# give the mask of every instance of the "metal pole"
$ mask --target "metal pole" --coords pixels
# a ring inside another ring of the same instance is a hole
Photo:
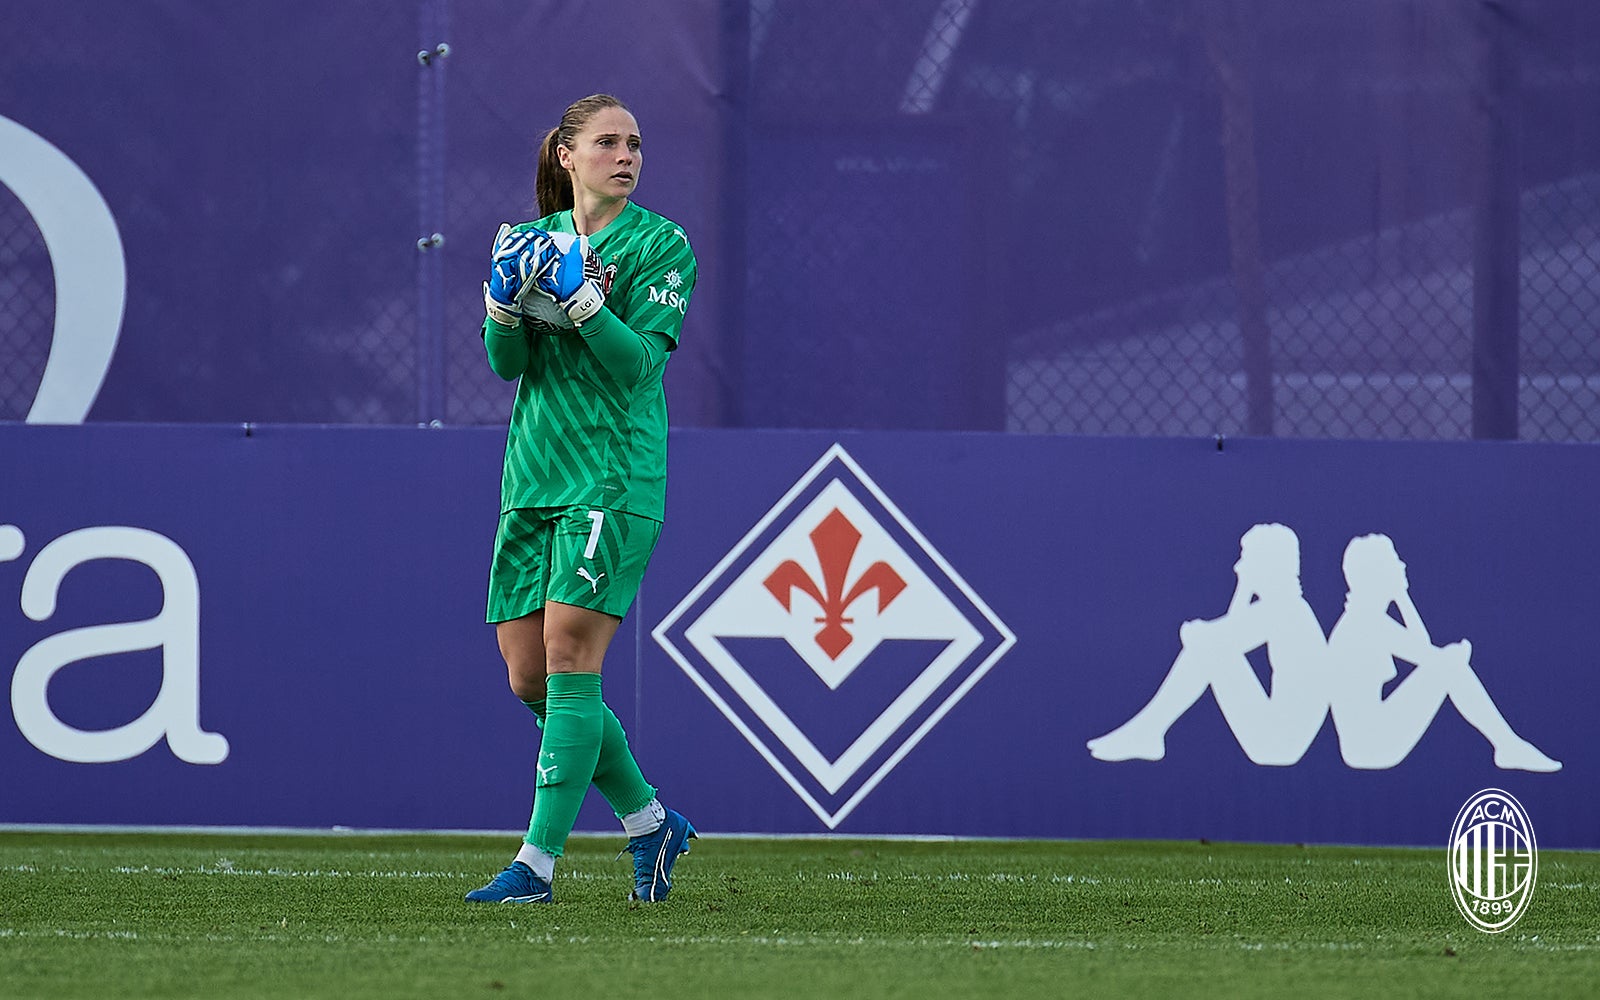
[[[1258,167],[1255,154],[1254,111],[1251,71],[1254,38],[1248,15],[1234,0],[1210,0],[1201,6],[1203,39],[1217,80],[1221,112],[1223,161],[1231,264],[1242,345],[1242,367],[1246,382],[1247,432],[1254,436],[1271,436],[1274,431],[1274,376],[1270,329],[1266,316],[1265,266],[1262,253],[1259,217]]]
[[[749,2],[723,3],[720,26],[723,89],[719,97],[721,159],[719,248],[724,260],[734,264],[724,268],[716,354],[710,363],[719,400],[711,411],[718,426],[742,427],[745,408],[742,395],[744,365],[745,309],[748,281],[744,264],[748,227],[748,150],[750,121],[751,31]]]
[[[1479,183],[1474,209],[1474,286],[1472,379],[1473,391],[1473,437],[1481,439],[1516,439],[1519,435],[1518,389],[1519,385],[1520,200],[1521,146],[1519,20],[1517,0],[1480,0],[1476,12],[1478,83],[1475,106],[1478,141]]]
[[[419,0],[420,47],[417,54],[419,69],[417,148],[418,272],[416,330],[417,424],[437,425],[444,417],[443,341],[443,236],[441,232],[444,204],[443,183],[445,138],[444,90],[448,45],[444,40],[447,24],[447,0]]]

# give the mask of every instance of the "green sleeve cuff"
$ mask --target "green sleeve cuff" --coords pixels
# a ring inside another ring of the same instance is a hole
[[[483,328],[483,337],[489,363],[493,371],[503,379],[510,381],[522,375],[526,370],[530,355],[527,334],[521,325],[511,328],[486,317]]]

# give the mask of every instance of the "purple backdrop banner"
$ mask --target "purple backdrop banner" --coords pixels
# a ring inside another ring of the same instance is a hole
[[[1583,626],[1596,607],[1600,454],[1588,446],[1088,439],[951,433],[676,431],[667,525],[640,598],[607,662],[607,695],[661,793],[708,831],[907,833],[1048,837],[1153,837],[1440,844],[1460,803],[1483,786],[1509,790],[1527,806],[1544,847],[1600,848],[1600,753],[1590,732],[1600,699]],[[10,678],[0,724],[0,822],[516,829],[525,821],[537,730],[508,692],[483,607],[502,431],[215,426],[0,427],[0,678]],[[1374,576],[1394,582],[1398,556],[1410,591],[1372,615]],[[614,828],[596,795],[579,826]],[[1234,600],[1236,570],[1261,598]]]
[[[668,387],[675,426],[1007,431],[1121,435],[1600,441],[1600,303],[1593,278],[1600,256],[1600,9],[1592,0],[1249,0],[932,2],[823,0],[802,4],[732,0],[443,0],[198,5],[177,0],[7,0],[0,92],[0,420],[504,425],[508,396],[480,357],[481,283],[498,223],[534,216],[534,149],[571,100],[598,90],[620,95],[637,114],[645,146],[637,201],[679,222],[696,249],[700,275]],[[566,38],[587,32],[625,59],[571,52]],[[528,64],[560,66],[546,86],[520,83]]]

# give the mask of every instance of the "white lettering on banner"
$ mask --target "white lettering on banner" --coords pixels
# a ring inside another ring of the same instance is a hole
[[[111,210],[91,180],[66,154],[22,125],[0,115],[0,184],[10,189],[34,219],[51,259],[55,289],[55,316],[51,347],[36,396],[25,421],[31,423],[81,424],[95,400],[107,373],[120,333],[126,294],[126,264],[121,239]]]
[[[1209,690],[1243,751],[1257,765],[1288,766],[1299,762],[1331,714],[1345,764],[1361,770],[1390,769],[1402,762],[1422,738],[1446,700],[1493,746],[1496,767],[1550,773],[1563,766],[1516,733],[1501,714],[1471,664],[1472,644],[1464,640],[1436,646],[1410,596],[1406,567],[1388,536],[1373,533],[1350,540],[1343,556],[1343,569],[1348,589],[1343,613],[1327,638],[1301,592],[1299,536],[1282,524],[1257,524],[1241,537],[1236,589],[1225,613],[1215,619],[1186,621],[1179,629],[1180,651],[1151,699],[1126,723],[1086,744],[1093,757],[1110,762],[1163,759],[1167,730]],[[1247,658],[1250,652],[1264,648],[1271,668],[1271,684],[1263,688]],[[1415,665],[1386,697],[1383,688],[1398,677],[1397,659]]]
[[[107,763],[141,756],[164,737],[175,756],[190,764],[217,764],[226,759],[230,748],[224,735],[202,731],[199,721],[199,585],[194,566],[182,548],[163,535],[144,529],[122,526],[98,526],[75,530],[50,542],[38,553],[23,578],[20,607],[31,620],[43,622],[55,615],[59,588],[70,570],[94,560],[117,559],[139,562],[156,572],[164,591],[161,612],[146,620],[74,628],[46,637],[27,650],[18,662],[11,683],[11,704],[18,729],[33,746],[55,758],[75,763]],[[162,684],[154,703],[138,718],[114,729],[87,732],[63,723],[50,706],[48,690],[51,679],[65,666],[95,657],[155,649],[162,650]],[[25,538],[16,526],[0,524],[0,562],[16,559],[24,552]]]

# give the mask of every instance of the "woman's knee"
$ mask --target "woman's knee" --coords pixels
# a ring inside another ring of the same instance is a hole
[[[545,697],[545,651],[537,621],[524,619],[503,624],[497,631],[500,651],[506,665],[509,688],[522,701],[538,701]]]
[[[502,652],[506,662],[508,683],[511,690],[521,701],[537,701],[545,698],[545,682],[546,670],[543,656],[520,655],[512,652]]]
[[[515,672],[508,669],[508,681],[510,689],[517,698],[524,702],[535,702],[544,700],[546,696],[545,674],[541,673],[536,676],[528,674]]]
[[[567,672],[599,672],[607,649],[620,621],[603,613],[585,609],[560,606],[546,616],[543,638],[545,669],[548,673]]]
[[[555,633],[546,638],[544,673],[573,672],[599,672],[604,656],[607,643],[595,641],[593,637],[579,634]]]

